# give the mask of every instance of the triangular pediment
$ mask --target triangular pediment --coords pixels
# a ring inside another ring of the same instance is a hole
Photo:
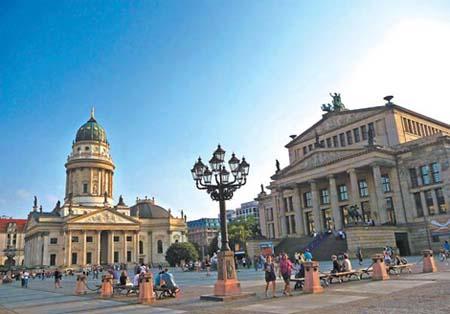
[[[286,146],[289,147],[301,142],[309,140],[315,138],[316,134],[320,136],[321,135],[326,133],[353,123],[379,113],[387,108],[383,106],[381,107],[376,107],[352,110],[348,110],[339,112],[333,112],[325,114],[322,119],[298,136]]]
[[[120,213],[112,209],[102,209],[97,211],[83,215],[72,218],[67,223],[71,223],[96,224],[125,224],[134,225],[140,223],[133,218]]]
[[[272,178],[277,179],[281,177],[287,176],[294,172],[301,171],[305,171],[331,163],[338,161],[341,159],[345,158],[365,152],[368,149],[364,148],[357,148],[353,149],[329,149],[317,150],[311,153],[306,157],[283,169]]]

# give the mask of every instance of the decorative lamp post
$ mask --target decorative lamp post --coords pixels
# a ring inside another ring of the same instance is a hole
[[[219,202],[220,212],[220,225],[221,229],[220,236],[221,240],[220,251],[218,254],[218,278],[214,288],[214,296],[225,296],[241,294],[240,284],[237,278],[235,267],[234,252],[230,250],[228,236],[225,201],[232,199],[234,192],[242,186],[245,185],[250,166],[243,157],[241,162],[233,153],[231,158],[228,162],[230,171],[225,168],[225,152],[219,144],[209,162],[210,168],[202,163],[201,158],[198,158],[191,171],[194,180],[198,189],[205,190],[210,196],[212,200]]]

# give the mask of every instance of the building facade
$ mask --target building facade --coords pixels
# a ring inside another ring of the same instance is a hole
[[[189,242],[195,243],[199,246],[201,254],[202,259],[208,255],[208,249],[211,242],[217,235],[220,229],[220,222],[218,218],[203,218],[187,222],[188,232],[188,238]]]
[[[58,201],[53,210],[46,212],[38,208],[36,196],[33,208],[28,217],[25,232],[25,266],[39,265],[58,266],[80,266],[92,264],[135,263],[139,262],[152,263],[165,263],[165,252],[172,243],[187,241],[186,217],[175,217],[171,212],[157,205],[154,199],[137,199],[135,205],[128,207],[121,196],[116,204],[113,199],[113,185],[115,165],[110,154],[110,145],[107,139],[105,130],[98,124],[92,112],[90,118],[78,131],[65,165],[66,171],[66,182],[64,202]]]
[[[5,265],[7,260],[7,252],[8,250],[14,254],[12,265],[22,265],[24,258],[24,232],[26,221],[26,219],[15,219],[11,218],[1,217],[0,220],[0,265]]]
[[[235,209],[236,215],[236,219],[245,219],[250,216],[254,217],[259,223],[259,211],[258,202],[256,201],[249,201],[251,202],[246,202],[241,204],[240,208]]]
[[[449,165],[450,147],[450,125],[393,104],[389,99],[387,105],[347,111],[339,99],[334,98],[335,110],[330,105],[321,120],[293,139],[286,145],[289,155],[289,165],[281,169],[278,165],[267,192],[263,191],[258,195],[261,229],[264,236],[274,239],[303,236],[318,232],[345,230],[348,236],[349,250],[358,245],[369,248],[383,247],[388,243],[404,248],[403,252],[418,252],[433,241],[438,242],[449,237],[443,233],[440,240],[430,233],[430,224],[449,221],[448,211],[450,204],[450,169]]]

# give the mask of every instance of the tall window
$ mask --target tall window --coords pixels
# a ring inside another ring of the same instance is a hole
[[[303,147],[303,155],[306,155],[307,153],[307,147],[305,147],[307,146]]]
[[[157,252],[158,254],[162,254],[163,252],[163,244],[162,240],[158,240],[157,243]]]
[[[50,244],[57,244],[57,238],[50,238]]]
[[[320,189],[320,194],[321,204],[329,204],[329,191],[326,189],[322,189],[321,191]]]
[[[87,252],[86,255],[86,263],[88,264],[92,264],[92,252]]]
[[[293,211],[294,210],[293,203],[293,199],[292,197],[288,197],[288,205],[289,211]]]
[[[83,183],[83,193],[88,193],[88,184],[87,183]]]
[[[438,210],[440,214],[443,214],[447,212],[447,207],[445,203],[445,199],[443,193],[442,188],[439,188],[435,190],[437,201]]]
[[[435,210],[434,205],[432,194],[432,190],[427,190],[426,192],[425,190],[425,195],[426,203],[428,210],[429,215],[434,215],[436,214]]]
[[[139,254],[144,254],[144,248],[143,241],[139,241]]]
[[[79,237],[77,236],[72,236],[72,241],[70,242],[75,242],[73,243],[79,242]]]
[[[71,264],[72,264],[76,265],[77,263],[77,254],[76,252],[72,252],[71,260]]]
[[[348,145],[352,145],[353,143],[352,133],[351,131],[347,131],[346,133],[347,143]]]
[[[290,229],[289,216],[285,216],[284,219],[285,217],[286,229],[286,233],[289,234],[291,233]]]
[[[388,218],[388,222],[392,224],[396,224],[396,219],[395,214],[392,197],[387,197],[386,200],[386,207]]]
[[[361,125],[361,130],[362,138],[363,140],[367,140],[368,138],[367,128],[364,124],[362,127]]]
[[[374,124],[375,123],[369,123],[368,126],[368,132],[372,132],[371,133],[374,138],[376,135]]]
[[[296,232],[296,226],[295,219],[295,215],[290,215],[291,225],[291,232],[295,234]]]
[[[360,142],[361,138],[360,140],[360,133],[359,128],[355,128],[354,130],[353,128],[353,134],[355,142],[356,143]]]
[[[86,242],[92,243],[93,241],[93,237],[91,236],[87,236],[86,238]]]
[[[429,185],[431,182],[430,173],[430,169],[428,165],[423,165],[425,166],[421,166],[420,169],[422,181],[423,186],[424,185]]]
[[[382,189],[384,193],[390,192],[391,191],[390,180],[388,175],[386,173],[384,176],[383,174],[381,178],[382,180]]]
[[[364,179],[360,180],[359,181],[359,191],[360,197],[367,197],[369,196],[368,187],[367,181]]]
[[[338,141],[338,137],[337,136],[333,136],[333,147],[339,147]]]
[[[347,186],[345,185],[340,185],[338,186],[339,196],[339,201],[343,201],[348,200],[348,193]]]
[[[305,207],[312,207],[312,194],[311,192],[307,192],[305,193],[304,194],[304,201]]]
[[[361,203],[361,207],[363,218],[364,221],[368,223],[369,222],[370,222],[372,218],[371,215],[371,210],[369,201],[366,201]]]
[[[131,256],[132,252],[131,251],[127,251],[127,262],[131,262]]]
[[[346,145],[345,139],[345,135],[344,133],[340,133],[342,134],[339,134],[339,138],[341,147],[347,146]]]
[[[440,170],[441,172],[440,164],[438,163],[432,163],[431,166],[431,175],[434,183],[438,183],[441,182],[441,177]]]
[[[326,141],[327,148],[331,148],[332,146],[331,138],[327,138]]]
[[[118,263],[119,261],[119,253],[118,251],[114,251],[114,257],[113,255],[114,263]]]
[[[313,145],[311,144],[308,145],[308,150],[311,151],[313,150]]]
[[[418,179],[417,172],[415,168],[410,168],[409,170],[411,182],[411,185],[414,189],[414,187],[418,187]]]
[[[413,194],[414,198],[415,205],[417,214],[417,217],[423,217],[424,215],[421,199],[420,192],[417,192]]]
[[[56,254],[50,254],[50,266],[55,266],[56,264]]]

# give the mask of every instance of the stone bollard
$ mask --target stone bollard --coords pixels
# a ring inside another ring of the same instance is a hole
[[[436,272],[437,270],[434,259],[432,250],[424,250],[422,251],[423,257],[423,272],[426,273],[432,272]]]
[[[102,297],[108,298],[106,297],[111,297],[113,293],[112,279],[113,279],[111,274],[107,274],[102,276],[101,296]]]
[[[384,262],[384,258],[383,254],[376,254],[372,256],[373,264],[372,269],[373,267],[372,280],[388,280],[389,276],[387,272],[386,266]]]
[[[154,303],[155,299],[154,300],[153,281],[153,276],[151,272],[147,272],[140,281],[139,286],[139,293],[138,302],[142,304],[150,304]]]
[[[79,295],[84,294],[86,294],[86,277],[83,273],[83,275],[78,275],[77,278],[76,286],[75,290],[75,294]]]
[[[304,263],[305,273],[305,284],[303,290],[306,293],[322,293],[323,291],[323,287],[321,286],[320,279],[319,268],[319,264],[316,260],[311,262],[306,262]]]

